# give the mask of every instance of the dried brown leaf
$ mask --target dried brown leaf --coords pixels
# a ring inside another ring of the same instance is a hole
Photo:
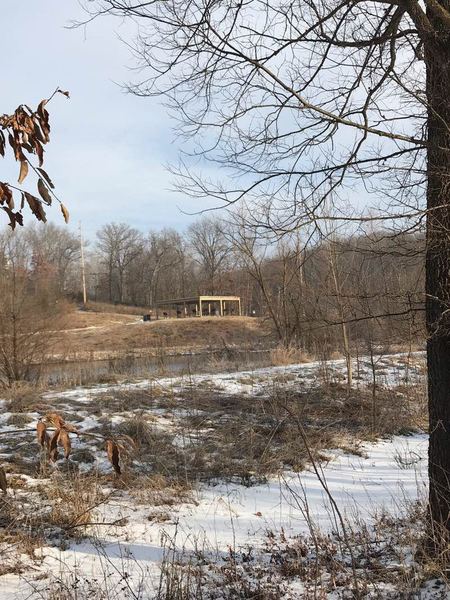
[[[8,224],[14,231],[16,224],[23,225],[23,218],[20,212],[16,212],[12,211],[9,207],[0,207],[8,214],[10,221]]]
[[[64,205],[65,204],[60,203],[60,205],[61,211],[64,217],[64,218],[66,225],[69,221],[69,213],[67,209]]]
[[[0,204],[6,203],[11,210],[14,206],[13,194],[11,190],[8,185],[9,184],[4,183],[0,183]]]
[[[45,415],[44,419],[47,423],[51,423],[56,429],[65,430],[69,432],[78,433],[78,429],[74,426],[68,423],[57,413],[49,413]]]
[[[48,117],[48,113],[45,108],[44,108],[48,101],[47,99],[43,99],[39,104],[37,109],[37,113],[41,119],[47,120],[45,119]]]
[[[42,447],[46,447],[48,442],[48,437],[46,429],[47,429],[45,423],[42,421],[38,421],[36,428],[37,432],[37,439],[39,443]]]
[[[38,157],[39,161],[39,167],[42,167],[44,160],[44,150],[42,146],[42,143],[36,138],[34,138],[34,149]]]
[[[106,442],[106,449],[107,455],[117,475],[121,475],[120,460],[120,453],[118,445],[112,440],[108,439]]]
[[[9,134],[8,138],[10,145],[12,148],[14,152],[15,158],[17,161],[26,162],[26,158],[24,154],[20,143],[18,139],[16,139],[17,133],[15,131],[14,136],[11,134]]]
[[[59,431],[58,442],[64,449],[64,455],[67,460],[69,456],[71,451],[71,444],[70,437],[68,433],[64,428]]]
[[[41,221],[46,222],[46,215],[44,210],[42,206],[42,202],[37,198],[27,192],[24,192],[27,201],[33,213],[37,219]]]
[[[58,447],[57,449],[59,435],[61,430],[60,429],[56,429],[56,430],[51,437],[48,446],[49,453],[50,459],[55,463],[58,459]]]
[[[28,162],[26,161],[22,161],[21,163],[19,176],[18,181],[19,184],[21,184],[24,180],[28,174],[29,167],[28,166]]]
[[[49,413],[45,415],[45,421],[52,423],[55,427],[56,429],[60,429],[65,426],[65,422],[63,418],[57,413]]]
[[[47,183],[51,189],[54,189],[54,185],[52,181],[49,176],[45,170],[39,167],[38,166],[37,170],[42,176],[43,178]]]
[[[50,195],[49,191],[44,182],[40,177],[37,184],[37,185],[39,193],[42,198],[47,205],[51,205],[52,201],[51,195]]]
[[[35,144],[36,146],[36,142],[40,143],[45,144],[45,138],[43,134],[38,121],[34,121],[34,130]]]
[[[0,488],[2,491],[2,492],[6,494],[7,492],[7,482],[6,473],[3,467],[0,466]]]
[[[42,132],[44,137],[43,143],[48,143],[50,139],[49,136],[50,130],[49,119],[49,115],[48,111],[44,108],[46,103],[49,101],[44,100],[39,104],[36,115]]]

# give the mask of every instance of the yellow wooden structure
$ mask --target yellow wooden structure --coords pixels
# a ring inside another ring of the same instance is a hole
[[[217,313],[221,316],[241,316],[241,300],[239,296],[205,295],[201,295],[193,297],[166,300],[156,303],[157,308],[171,308],[177,310],[177,316],[181,312],[182,316],[191,316],[191,314],[201,317],[210,316]]]

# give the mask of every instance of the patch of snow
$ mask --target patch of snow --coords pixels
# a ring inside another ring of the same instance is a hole
[[[91,529],[97,536],[97,543],[87,541],[73,546],[64,551],[51,547],[42,548],[43,563],[25,576],[8,575],[0,578],[1,600],[21,600],[40,596],[33,589],[45,588],[47,582],[36,579],[36,575],[46,572],[56,574],[60,571],[82,573],[84,577],[103,577],[106,571],[116,574],[116,580],[126,570],[129,581],[138,584],[144,573],[147,586],[158,586],[159,566],[164,552],[162,539],[188,552],[200,548],[216,556],[224,556],[230,548],[238,551],[249,546],[256,547],[262,543],[267,531],[279,531],[282,527],[288,536],[308,532],[309,528],[305,515],[307,509],[314,524],[324,530],[336,529],[336,518],[328,498],[315,473],[310,470],[299,473],[284,473],[282,477],[270,479],[266,484],[247,487],[241,485],[221,483],[215,486],[200,486],[197,492],[195,503],[182,504],[176,507],[159,507],[170,511],[170,521],[158,524],[148,519],[151,507],[136,505],[125,495],[112,500],[97,511],[97,519],[106,524]],[[378,512],[386,509],[400,514],[409,503],[425,492],[427,483],[427,435],[399,436],[372,444],[363,444],[364,456],[360,457],[339,452],[321,469],[321,474],[341,512],[350,519],[357,517],[368,521]],[[128,523],[123,527],[105,525],[124,517]],[[404,461],[407,456],[414,457],[413,461]]]
[[[319,361],[275,367],[266,367],[230,373],[206,374],[190,374],[189,376],[157,377],[132,383],[104,384],[88,387],[81,387],[61,392],[54,392],[46,394],[47,399],[58,398],[75,399],[79,402],[89,402],[92,396],[107,392],[152,388],[162,388],[170,390],[174,393],[191,388],[203,387],[208,390],[208,386],[219,392],[232,395],[237,394],[248,396],[270,393],[274,388],[310,388],[324,381],[324,370],[328,382],[341,382],[345,377],[346,364],[344,358],[325,362]],[[420,362],[424,355],[423,351],[410,354],[402,353],[375,357],[376,384],[380,386],[391,387],[403,384],[406,380],[413,386],[424,379]],[[357,361],[353,361],[354,387],[366,386],[372,382],[372,367],[368,357],[362,357]],[[407,368],[405,362],[412,358]]]

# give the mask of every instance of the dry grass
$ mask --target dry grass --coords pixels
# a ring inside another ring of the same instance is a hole
[[[183,482],[174,482],[171,477],[157,474],[151,475],[140,475],[128,477],[126,481],[126,485],[129,495],[139,504],[151,507],[164,507],[175,506],[184,503],[193,503],[192,490],[190,485]],[[149,520],[156,518],[155,515],[167,514],[163,509],[149,512]]]
[[[293,375],[286,372],[260,395],[227,395],[206,381],[201,385],[192,386],[187,378],[185,388],[136,387],[116,389],[86,398],[51,396],[42,413],[57,412],[73,425],[87,417],[98,416],[98,426],[88,431],[106,436],[129,436],[134,443],[133,452],[123,460],[122,476],[101,475],[96,471],[100,452],[107,460],[99,437],[77,437],[70,460],[59,462],[54,472],[42,468],[37,447],[24,436],[4,437],[2,441],[11,492],[5,499],[20,497],[22,504],[14,501],[1,509],[4,541],[15,545],[30,555],[51,536],[63,549],[74,539],[90,534],[89,524],[96,521],[97,508],[107,501],[110,490],[148,508],[148,522],[165,523],[174,513],[173,506],[194,501],[193,488],[200,482],[233,481],[250,486],[286,469],[300,470],[309,462],[309,450],[316,461],[327,460],[326,449],[338,447],[358,454],[361,441],[426,428],[425,389],[419,386],[404,385],[395,389],[368,389],[363,387],[349,391],[343,385],[331,384],[309,389],[285,387],[284,382]],[[187,563],[175,556],[163,571],[159,599],[215,598],[206,594],[212,575],[225,599],[252,598],[275,600],[283,596],[287,584],[297,576],[312,590],[313,567],[333,574],[332,578],[323,583],[323,594],[331,585],[340,590],[349,585],[348,565],[343,571],[348,556],[334,552],[339,540],[320,539],[321,558],[314,563],[308,540],[285,541],[274,536],[265,556],[275,566],[267,572],[267,564],[252,558],[251,553],[225,556],[219,572],[206,562]],[[10,423],[24,424],[43,402],[31,389],[24,387],[13,392],[8,406],[12,413]],[[41,485],[27,489],[25,480],[13,476],[19,471],[41,479]],[[373,544],[374,540],[355,533],[354,544]],[[308,450],[299,432],[299,423],[308,441]],[[376,555],[367,549],[366,556],[375,564]],[[99,588],[96,598],[109,597]],[[80,463],[90,473],[79,473]],[[20,565],[12,563],[8,569],[20,569]]]
[[[71,306],[65,315],[63,326],[60,328],[67,332],[76,332],[74,331],[90,328],[106,328],[138,321],[138,315],[127,314],[123,314],[119,312],[114,312],[113,308],[110,312],[98,312],[81,309]]]
[[[144,475],[163,476],[170,485],[189,487],[199,481],[228,480],[251,486],[286,468],[300,471],[308,461],[308,452],[299,434],[298,422],[305,431],[313,456],[323,460],[326,448],[337,447],[358,454],[361,440],[371,440],[395,434],[403,434],[427,428],[425,390],[417,386],[403,386],[394,390],[378,389],[375,398],[369,389],[353,389],[349,394],[344,386],[332,385],[300,391],[290,391],[276,384],[269,396],[252,397],[227,395],[207,386],[187,389],[178,395],[155,388],[127,390],[95,398],[96,406],[99,411],[133,410],[135,414],[112,429],[108,420],[98,431],[106,435],[126,434],[135,441],[137,449],[135,469]],[[164,416],[164,426],[160,425],[156,415]]]
[[[36,560],[35,550],[44,545],[46,541],[51,540],[53,544],[57,543],[62,549],[67,547],[70,539],[80,539],[86,536],[86,527],[92,523],[94,510],[108,500],[108,496],[102,491],[101,481],[95,476],[65,471],[67,472],[54,474],[50,480],[43,480],[41,484],[28,490],[24,481],[21,486],[15,485],[15,495],[0,497],[0,546],[15,548],[18,557],[22,553]],[[13,568],[15,563],[13,560],[8,572],[15,572]]]
[[[58,339],[54,353],[64,360],[104,359],[110,356],[114,358],[131,354],[142,356],[153,354],[162,348],[186,352],[197,349],[208,349],[225,350],[229,347],[238,347],[255,349],[272,346],[274,339],[269,325],[261,319],[244,317],[198,318],[170,319],[147,322],[141,321],[139,317],[149,310],[132,307],[124,307],[117,310],[115,305],[89,305],[89,310],[68,310],[60,327],[62,334]]]
[[[102,489],[102,481],[94,474],[83,475],[77,472],[73,473],[67,472],[55,473],[49,485],[41,485],[38,490],[46,505],[50,507],[43,520],[45,527],[52,526],[63,531],[66,536],[81,537],[85,535],[85,527],[92,522],[94,510],[107,501],[109,497]]]
[[[271,365],[276,366],[284,366],[292,364],[305,363],[311,362],[313,360],[308,353],[301,349],[293,347],[288,347],[278,346],[270,351],[270,361]]]
[[[123,456],[125,471],[136,477],[163,477],[176,496],[179,486],[188,489],[199,481],[229,480],[251,486],[286,468],[300,471],[308,461],[308,453],[299,435],[297,423],[301,423],[315,457],[323,458],[326,448],[339,447],[357,454],[361,440],[373,440],[380,437],[426,429],[426,396],[424,387],[407,385],[391,389],[376,388],[374,397],[371,390],[363,387],[349,391],[343,386],[334,384],[298,390],[284,385],[286,374],[262,395],[243,396],[226,394],[206,382],[201,386],[191,387],[187,378],[186,388],[176,392],[156,386],[117,389],[93,396],[88,403],[85,398],[80,405],[58,404],[57,399],[51,398],[52,406],[27,392],[10,400],[8,409],[15,413],[9,417],[9,423],[21,427],[30,422],[29,410],[43,414],[56,411],[69,423],[76,425],[87,416],[98,416],[97,425],[89,431],[104,439],[127,435],[136,444],[130,458]],[[9,472],[21,472],[33,476],[42,474],[41,460],[36,445],[28,443],[26,436],[6,436],[2,439],[5,465]],[[107,457],[99,438],[76,438],[69,464],[74,471],[81,462],[87,468],[95,468],[97,456]],[[117,421],[112,425],[111,415],[115,415]]]
[[[98,551],[103,573],[96,577],[73,571],[54,575],[45,588],[49,593],[44,597],[55,600],[114,600],[126,597],[138,599],[175,600],[285,600],[338,598],[342,599],[397,600],[447,597],[449,586],[448,571],[444,559],[427,551],[429,544],[422,532],[427,530],[428,518],[425,507],[420,501],[405,507],[404,515],[396,516],[385,513],[375,516],[372,526],[362,522],[344,522],[346,534],[345,540],[342,531],[322,532],[312,526],[309,534],[288,537],[282,532],[268,531],[262,548],[230,548],[218,556],[198,540],[191,540],[195,547],[189,550],[178,544],[176,534],[173,538],[163,535],[163,553],[159,582],[156,589],[145,575],[133,579],[129,574],[133,571],[133,564],[125,563],[120,572],[113,572],[100,547]],[[154,512],[148,518],[165,520],[164,512]]]
[[[23,413],[33,412],[42,408],[43,404],[40,399],[40,395],[44,389],[42,386],[28,382],[19,382],[12,387],[2,391],[2,398],[6,400],[6,409],[8,412]]]
[[[342,598],[397,600],[431,598],[447,598],[450,585],[445,557],[429,552],[430,543],[423,533],[428,530],[428,517],[425,505],[419,501],[406,507],[402,517],[383,513],[376,516],[371,527],[363,522],[344,522],[345,531],[322,532],[311,526],[311,533],[288,538],[283,532],[268,532],[263,549],[255,551],[251,547],[238,551],[230,550],[220,563],[212,562],[207,553],[197,552],[195,556],[184,551],[169,548],[162,565],[159,600],[211,600],[219,597],[224,600],[246,599],[275,600]]]
[[[21,428],[33,421],[33,418],[26,412],[22,412],[18,413],[14,413],[10,415],[6,421],[6,425],[10,426],[14,426],[17,428]]]
[[[211,563],[208,554],[202,548],[198,548],[192,553],[182,550],[176,550],[170,543],[166,542],[165,553],[161,567],[161,573],[158,592],[154,600],[219,600],[282,600],[294,600],[293,596],[286,594],[287,590],[280,578],[274,579],[266,564],[258,565],[254,560],[251,548],[247,554],[243,553],[245,566],[232,550],[222,558],[221,564]]]
[[[0,540],[35,559],[35,550],[50,540],[64,549],[74,540],[94,533],[89,525],[98,521],[98,508],[109,500],[109,494],[123,494],[134,503],[148,507],[148,523],[176,523],[176,505],[193,501],[192,487],[199,481],[232,480],[249,486],[287,467],[300,470],[309,458],[292,415],[300,420],[315,460],[325,459],[324,448],[340,446],[358,453],[358,440],[412,429],[422,417],[422,397],[414,387],[392,391],[378,390],[376,407],[377,429],[372,429],[372,397],[369,391],[356,390],[349,396],[341,386],[328,387],[293,393],[275,388],[270,398],[228,396],[206,389],[194,389],[182,397],[136,389],[123,394],[110,406],[113,413],[121,406],[128,414],[135,409],[135,414],[112,426],[106,418],[100,428],[104,432],[130,436],[135,441],[136,451],[120,479],[96,474],[94,466],[90,474],[80,474],[70,459],[32,491],[20,480],[14,482],[14,493],[23,503],[11,502],[0,510],[3,519]],[[302,586],[302,599],[325,598],[328,593],[338,597],[383,598],[384,586],[389,586],[393,598],[400,600],[402,589],[415,594],[427,578],[446,575],[441,565],[426,555],[412,563],[405,560],[408,548],[418,549],[421,542],[418,532],[425,526],[421,507],[412,507],[408,519],[396,520],[381,514],[373,531],[362,524],[349,530],[351,545],[356,554],[358,584],[363,593],[358,597],[354,592],[354,579],[350,567],[350,555],[340,534],[305,536],[287,539],[279,532],[269,532],[265,547],[256,551],[249,548],[223,553],[218,564],[202,547],[188,552],[177,551],[168,543],[157,591],[136,583],[136,590],[158,600],[282,600],[298,599],[298,581]],[[118,573],[95,579],[68,571],[59,577],[56,573],[46,585],[44,597],[56,600],[122,599],[115,581],[122,576]],[[20,562],[11,560],[2,567],[5,573],[17,573],[26,568]],[[76,451],[94,456],[95,448],[88,442]],[[163,430],[155,415],[162,415],[171,425]],[[107,402],[99,401],[99,411],[104,414]],[[16,454],[25,451],[23,446],[17,448]],[[105,574],[112,572],[105,562]]]
[[[266,551],[277,559],[273,563],[284,581],[300,578],[304,585],[304,598],[326,597],[329,593],[334,597],[385,598],[394,599],[413,598],[418,600],[425,597],[446,598],[449,587],[448,572],[444,557],[429,552],[430,541],[423,532],[429,531],[429,521],[425,503],[418,501],[405,507],[404,515],[396,516],[383,512],[376,516],[371,526],[362,521],[354,523],[344,522],[346,540],[342,531],[328,534],[313,530],[311,535],[303,535],[287,540],[283,534],[268,536]],[[431,580],[435,595],[427,595],[426,584]]]

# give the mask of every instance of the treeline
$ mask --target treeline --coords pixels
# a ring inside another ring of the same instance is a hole
[[[423,335],[423,241],[420,235],[405,234],[392,237],[382,232],[369,234],[327,235],[305,244],[306,235],[294,233],[275,241],[248,228],[237,219],[225,221],[215,216],[201,218],[182,233],[169,229],[144,233],[123,223],[111,223],[102,227],[86,247],[86,279],[88,300],[153,308],[158,301],[201,294],[229,294],[241,296],[244,314],[269,318],[281,344],[299,346],[317,354],[347,347],[347,352],[355,343],[380,344],[421,340]],[[28,289],[45,289],[45,294],[81,300],[80,240],[66,228],[47,225],[1,234],[0,255],[3,287],[12,269],[26,275]]]

